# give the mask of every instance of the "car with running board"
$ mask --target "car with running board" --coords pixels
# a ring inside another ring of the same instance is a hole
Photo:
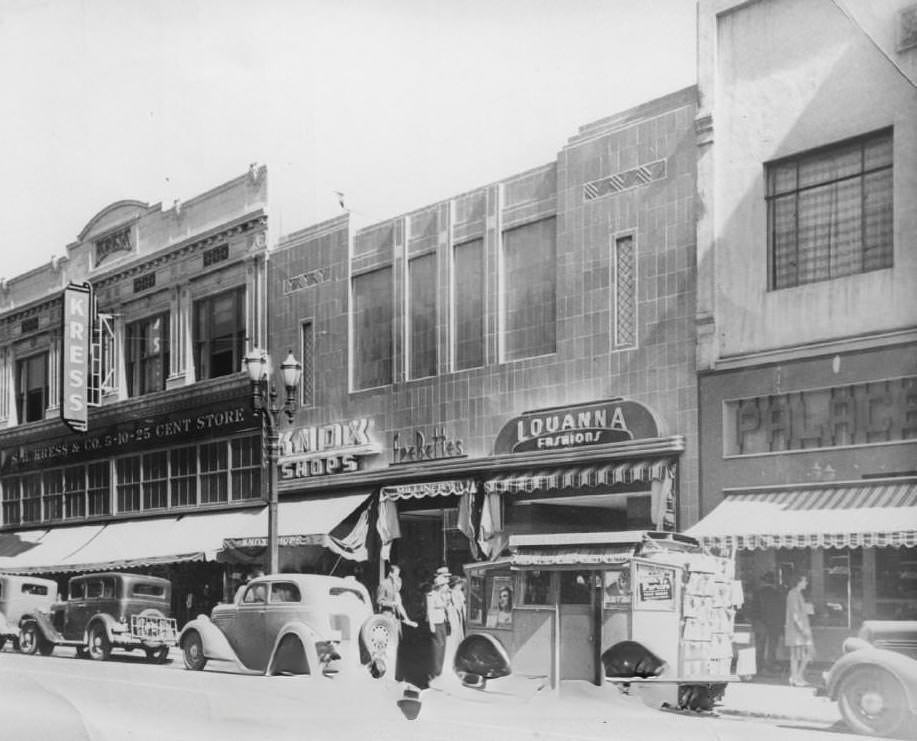
[[[24,653],[50,655],[56,646],[73,646],[80,657],[88,657],[95,660],[107,660],[114,649],[127,651],[144,650],[148,659],[163,664],[168,658],[170,646],[175,644],[178,633],[176,622],[171,616],[171,584],[167,579],[137,574],[112,572],[75,576],[69,580],[66,600],[55,602],[48,610],[39,609],[23,613],[19,626],[19,649]]]

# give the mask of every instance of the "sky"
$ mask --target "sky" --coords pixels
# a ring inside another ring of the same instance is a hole
[[[169,208],[175,199],[187,200],[241,174],[254,162],[268,165],[273,238],[341,214],[335,190],[345,193],[345,205],[361,223],[375,223],[551,161],[580,126],[695,83],[695,0],[55,0],[0,0],[0,277],[13,277],[63,254],[92,216],[115,200],[132,199]]]

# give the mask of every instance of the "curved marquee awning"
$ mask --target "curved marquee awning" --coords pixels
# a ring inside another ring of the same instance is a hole
[[[531,493],[535,491],[542,490],[607,486],[621,483],[648,482],[674,477],[676,464],[670,459],[665,459],[610,463],[602,465],[550,469],[508,473],[494,477],[484,482],[484,489],[488,492],[513,493]]]
[[[891,478],[845,482],[827,482],[813,485],[724,490],[725,498],[712,512],[686,532],[710,547],[747,550],[781,548],[917,547],[917,478]]]
[[[457,480],[413,483],[381,487],[380,499],[392,501],[403,499],[418,499],[430,497],[461,495],[468,493],[474,493],[478,490],[474,479],[461,479]]]

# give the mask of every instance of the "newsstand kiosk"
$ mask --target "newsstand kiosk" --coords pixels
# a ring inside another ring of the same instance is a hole
[[[508,555],[491,562],[465,565],[468,587],[466,626],[469,634],[485,633],[506,649],[513,674],[547,677],[554,689],[564,680],[578,679],[600,684],[610,681],[651,703],[692,710],[709,710],[735,677],[730,673],[733,656],[732,638],[735,609],[742,604],[741,585],[734,578],[734,560],[707,554],[696,539],[679,534],[648,531],[510,535]]]

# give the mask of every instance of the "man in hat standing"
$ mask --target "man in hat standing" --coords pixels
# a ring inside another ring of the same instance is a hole
[[[442,674],[445,655],[446,640],[448,635],[448,614],[450,590],[449,585],[450,575],[447,567],[440,567],[435,574],[433,584],[426,597],[426,604],[427,620],[431,634],[431,657],[430,678],[434,679]]]

